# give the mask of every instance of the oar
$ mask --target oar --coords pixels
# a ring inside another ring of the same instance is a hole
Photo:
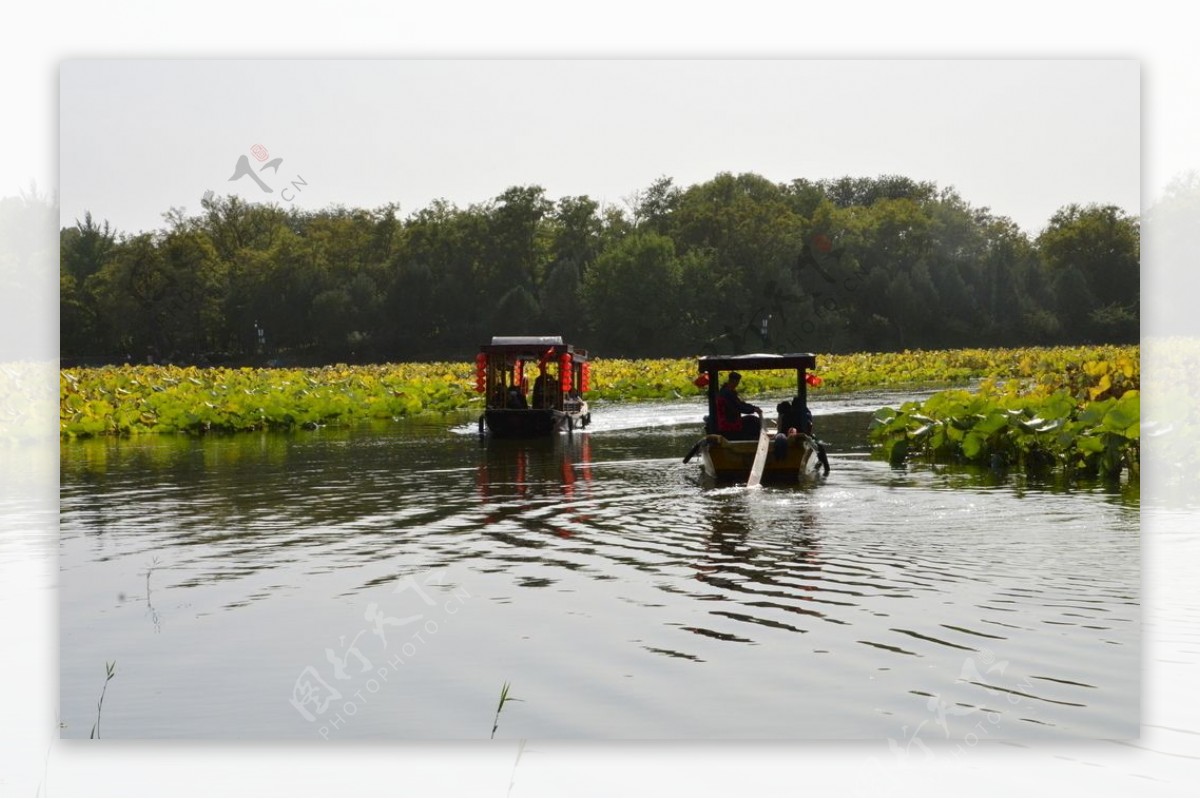
[[[759,440],[750,474],[747,483],[747,488],[754,488],[760,485],[770,439],[768,432],[764,429],[760,430]]]
[[[824,470],[824,475],[828,476],[830,472],[830,467],[826,451],[824,445],[814,437],[813,440],[816,446],[818,461]]]
[[[705,443],[708,438],[702,438],[696,443],[683,459],[683,463],[689,463],[692,458],[697,454]]]
[[[830,473],[830,466],[824,445],[812,434],[803,434],[803,436],[816,455],[819,467],[823,468],[825,477]]]

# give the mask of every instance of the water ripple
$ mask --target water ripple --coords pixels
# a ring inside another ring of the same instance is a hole
[[[549,702],[560,686],[602,683],[612,674],[635,674],[640,687],[599,710],[587,702],[563,710],[583,734],[650,734],[643,704],[669,705],[681,717],[700,692],[755,718],[762,737],[796,732],[797,718],[838,718],[842,735],[892,736],[931,720],[948,735],[986,718],[1073,735],[1117,736],[1136,727],[1139,618],[1136,515],[1102,495],[963,483],[965,478],[928,469],[897,470],[859,455],[837,458],[830,478],[795,488],[714,488],[701,482],[696,465],[680,462],[696,432],[641,407],[583,434],[533,445],[488,441],[445,431],[321,434],[183,442],[141,442],[63,452],[61,518],[65,657],[96,657],[102,635],[133,642],[146,624],[129,616],[130,628],[90,627],[101,612],[108,626],[123,616],[124,597],[150,596],[149,562],[162,559],[154,574],[155,615],[183,652],[205,645],[212,623],[249,637],[259,613],[271,619],[273,635],[308,643],[315,656],[363,623],[359,605],[399,602],[395,587],[401,576],[443,570],[477,601],[453,620],[463,631],[439,639],[446,650],[441,669],[417,680],[426,699],[400,695],[432,715],[458,691],[470,691],[484,664],[495,660],[538,701]],[[246,734],[288,733],[296,721],[250,700]],[[257,675],[301,670],[308,661],[275,662],[274,650],[246,645]],[[717,714],[676,733],[719,738],[732,717]],[[276,696],[290,686],[258,682],[261,696]],[[177,697],[170,712],[186,718],[188,699]],[[830,727],[815,722],[799,734],[823,736]],[[827,430],[850,422],[825,414]],[[75,690],[68,668],[65,695]]]

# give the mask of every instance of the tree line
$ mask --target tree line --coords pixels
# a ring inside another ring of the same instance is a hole
[[[217,362],[413,361],[467,359],[493,335],[558,334],[599,355],[611,357],[683,357],[703,353],[763,351],[895,351],[901,349],[1137,342],[1139,333],[1139,220],[1110,205],[1074,205],[1059,209],[1040,233],[1031,237],[1010,220],[968,204],[955,190],[898,176],[776,183],[755,174],[723,174],[686,188],[663,176],[616,208],[583,196],[551,199],[540,186],[518,186],[466,209],[440,200],[401,219],[398,207],[304,211],[217,197],[206,199],[196,216],[172,209],[159,230],[125,235],[89,215],[60,231],[60,339],[62,360]]]

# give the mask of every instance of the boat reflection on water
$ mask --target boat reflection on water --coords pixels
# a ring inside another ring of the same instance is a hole
[[[491,440],[484,448],[486,457],[477,469],[477,483],[481,497],[484,501],[515,496],[523,497],[537,494],[558,493],[571,497],[578,483],[591,482],[591,448],[588,434],[578,434],[569,438],[560,437],[534,440]]]
[[[534,513],[541,506],[554,505],[554,512],[546,514],[545,521],[554,533],[562,537],[571,537],[570,525],[587,523],[589,517],[577,513],[569,500],[590,497],[592,477],[590,436],[584,432],[573,436],[523,440],[492,439],[483,448],[483,459],[477,468],[476,481],[480,502],[491,509],[485,518],[489,525],[501,523],[505,519],[517,515]]]
[[[703,554],[693,565],[695,579],[709,591],[734,603],[736,608],[714,608],[713,615],[761,626],[799,632],[807,631],[807,619],[826,619],[826,614],[815,605],[829,600],[819,598],[824,562],[816,532],[817,521],[805,503],[788,499],[769,501],[765,494],[725,491],[712,496],[714,504],[705,515],[708,529],[703,544]],[[783,497],[792,492],[777,492],[774,496]]]

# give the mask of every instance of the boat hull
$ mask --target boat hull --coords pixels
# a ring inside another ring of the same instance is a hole
[[[757,439],[749,440],[731,440],[719,435],[707,435],[702,444],[702,467],[706,477],[718,483],[746,483],[751,471],[758,443]],[[779,435],[771,441],[761,479],[764,484],[793,484],[799,482],[815,468],[817,462],[815,442],[808,435],[795,435],[785,438]]]
[[[564,432],[569,433],[586,426],[590,418],[585,404],[581,411],[565,412],[554,409],[489,409],[485,411],[484,418],[488,431],[494,436],[500,438],[533,438],[549,436]]]

